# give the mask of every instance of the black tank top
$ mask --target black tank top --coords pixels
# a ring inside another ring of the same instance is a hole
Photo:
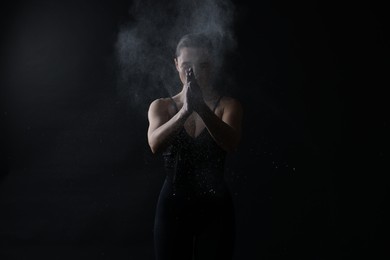
[[[167,176],[173,185],[173,192],[178,196],[182,195],[196,197],[222,196],[226,191],[224,179],[224,170],[226,153],[213,139],[205,127],[197,137],[191,137],[183,127],[163,153],[164,162],[167,172]],[[220,96],[213,108],[213,113],[220,102]],[[172,100],[177,112],[178,111],[177,104]]]

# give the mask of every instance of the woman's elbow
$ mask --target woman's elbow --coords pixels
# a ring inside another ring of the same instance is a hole
[[[156,154],[157,153],[157,149],[151,146],[150,145],[150,149],[153,154]]]
[[[154,142],[150,140],[148,142],[150,149],[153,154],[156,154],[158,151],[158,145]]]
[[[148,142],[151,152],[154,154],[160,153],[166,147],[167,143],[167,142],[156,136],[152,135],[150,135],[148,139]]]

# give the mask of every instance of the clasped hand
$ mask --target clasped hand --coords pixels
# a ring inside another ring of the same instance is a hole
[[[199,85],[196,79],[192,68],[189,68],[186,72],[186,81],[185,90],[186,88],[185,95],[185,102],[190,112],[194,111],[198,111],[204,104],[203,95]]]

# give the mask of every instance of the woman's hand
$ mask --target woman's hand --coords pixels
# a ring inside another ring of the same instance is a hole
[[[198,111],[204,103],[202,91],[201,91],[200,87],[197,82],[192,68],[189,68],[186,72],[187,81],[186,86],[185,99],[188,103],[190,110]]]
[[[193,111],[193,107],[190,101],[191,97],[190,98],[189,88],[189,84],[185,84],[184,89],[184,97],[182,110],[183,110],[185,116],[189,116]]]
[[[190,74],[189,72],[191,68],[187,70],[186,71],[186,83],[184,86],[184,95],[183,106],[182,108],[185,115],[190,115],[194,110],[194,106],[192,100],[192,96],[190,88],[191,82]]]

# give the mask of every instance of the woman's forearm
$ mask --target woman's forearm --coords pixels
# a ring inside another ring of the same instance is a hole
[[[240,133],[222,120],[215,114],[210,109],[206,104],[200,106],[197,112],[204,122],[207,129],[212,137],[221,148],[228,152],[233,151],[237,147],[240,140]]]

